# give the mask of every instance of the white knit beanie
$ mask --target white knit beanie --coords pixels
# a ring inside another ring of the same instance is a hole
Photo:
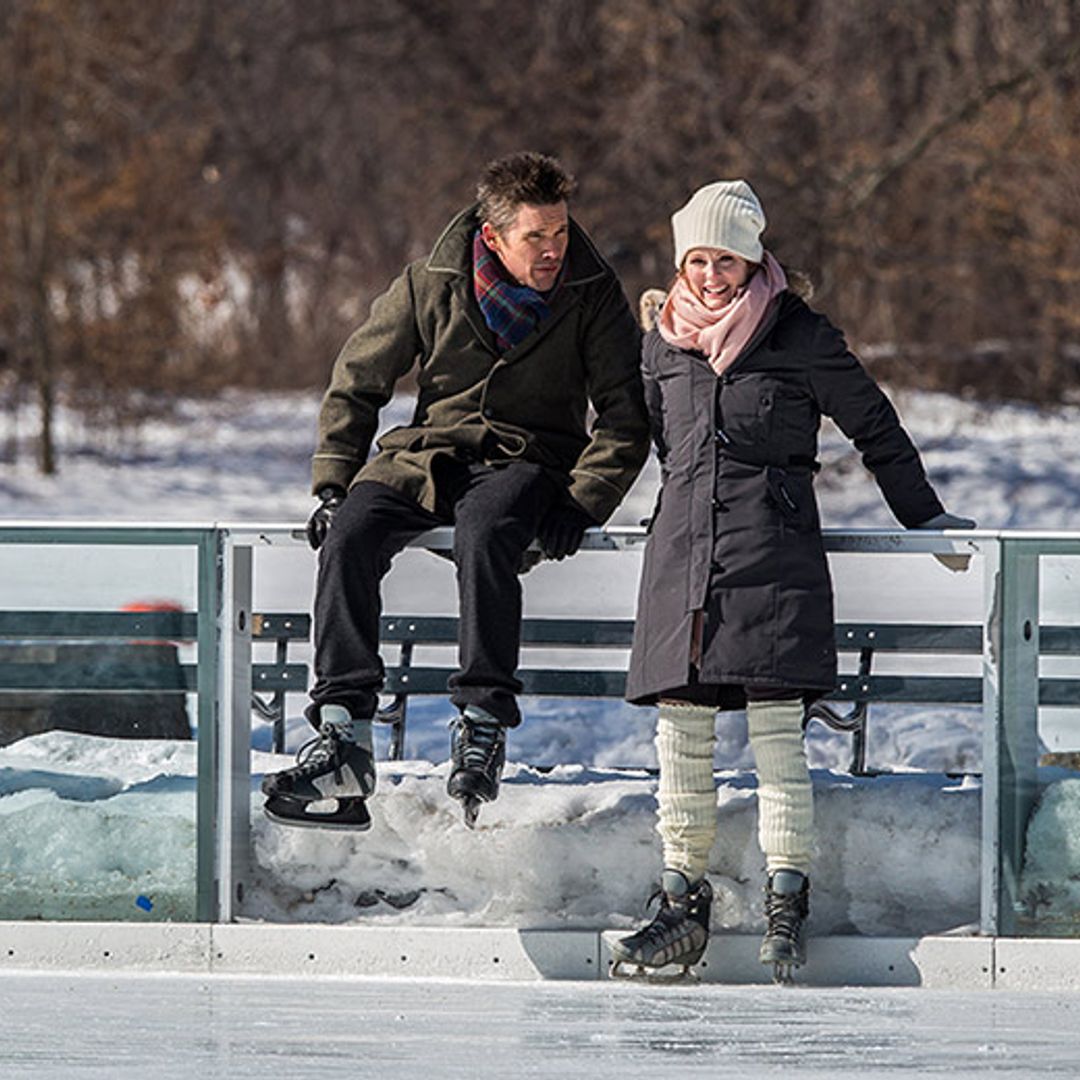
[[[700,188],[683,207],[672,215],[676,267],[680,267],[687,252],[696,247],[723,249],[755,263],[762,261],[763,249],[760,237],[766,226],[766,218],[760,202],[748,182],[740,180],[718,181]]]

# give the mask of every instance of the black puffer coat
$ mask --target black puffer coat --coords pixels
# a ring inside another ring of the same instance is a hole
[[[662,483],[645,553],[626,695],[629,701],[647,705],[666,692],[692,688],[680,695],[730,709],[744,705],[743,686],[762,685],[824,693],[836,685],[832,591],[813,486],[821,414],[831,416],[860,452],[896,518],[907,528],[920,524],[944,509],[927,479],[918,454],[888,400],[846,346],[842,333],[788,290],[777,298],[756,334],[735,363],[718,378],[701,354],[672,347],[654,330],[643,341],[643,371],[654,440],[660,457]],[[695,613],[700,612],[700,663],[693,665]]]

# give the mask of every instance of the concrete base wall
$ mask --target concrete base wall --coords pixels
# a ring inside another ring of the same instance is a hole
[[[401,977],[483,980],[593,980],[607,977],[611,965],[610,944],[620,933],[579,930],[522,930],[511,928],[379,928],[348,926],[249,924],[0,922],[0,970],[101,970],[270,976]],[[1080,990],[1080,940],[943,936],[920,938],[823,937],[809,940],[807,966],[797,972],[796,982],[811,986],[919,986],[951,989]],[[770,983],[771,971],[757,962],[758,937],[715,934],[696,973],[701,981],[732,985]]]

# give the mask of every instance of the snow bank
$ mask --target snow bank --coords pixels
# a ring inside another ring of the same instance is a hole
[[[261,772],[284,766],[288,759],[256,752],[252,803],[253,869],[242,911],[249,918],[273,920],[583,928],[632,926],[660,870],[655,830],[654,778],[649,772],[566,765],[544,772],[511,763],[500,800],[484,808],[476,831],[464,828],[458,806],[445,795],[446,763],[408,762],[382,771],[372,807],[374,826],[368,833],[289,828],[264,819],[256,785]],[[0,916],[11,918],[178,919],[194,917],[196,764],[193,743],[127,742],[52,731],[0,750]],[[815,769],[820,848],[814,876],[814,925],[818,933],[913,934],[937,932],[978,920],[979,784],[920,772],[866,780]],[[719,834],[711,862],[717,928],[751,932],[761,927],[762,860],[757,845],[753,773],[734,769],[717,774]]]

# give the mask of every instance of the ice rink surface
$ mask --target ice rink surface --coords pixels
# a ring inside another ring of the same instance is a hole
[[[0,1076],[8,1080],[158,1080],[395,1078],[513,1080],[535,1077],[578,1077],[589,1080],[629,1077],[923,1077],[1076,1077],[1080,1072],[1080,994],[936,991],[921,989],[822,989],[629,983],[522,983],[84,974],[6,973],[0,984]]]

